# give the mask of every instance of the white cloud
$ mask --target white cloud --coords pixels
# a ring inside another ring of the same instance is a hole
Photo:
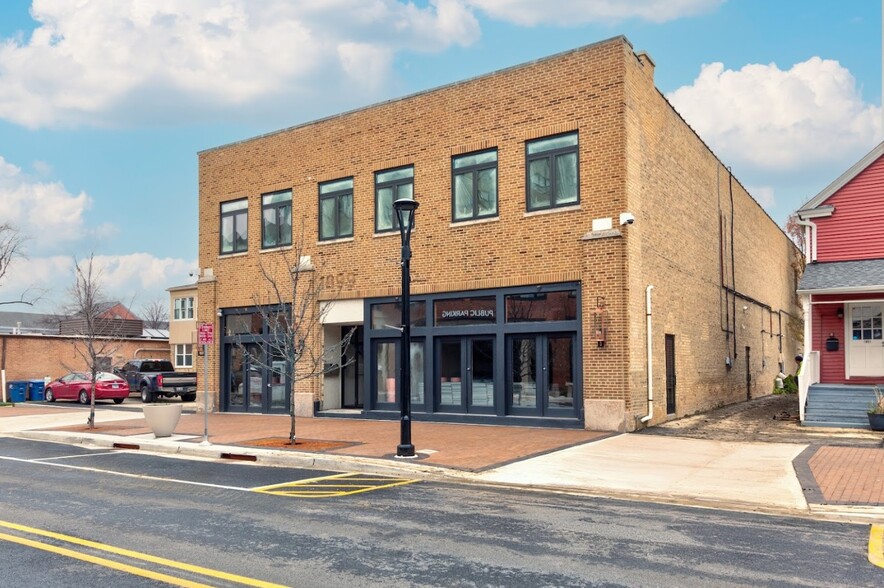
[[[725,0],[565,0],[553,4],[536,0],[466,0],[473,6],[485,12],[491,17],[525,26],[531,26],[540,24],[577,25],[592,22],[600,22],[613,23],[633,18],[659,23],[712,11]]]
[[[0,155],[0,218],[14,225],[25,235],[37,241],[41,247],[50,247],[55,244],[77,240],[83,237],[86,231],[83,219],[84,212],[91,206],[92,198],[83,191],[76,195],[69,193],[60,182],[46,182],[35,180],[22,172],[20,168],[8,162]]]
[[[472,13],[460,0],[433,0],[424,8],[394,0],[337,0],[294,2],[287,0],[152,0],[69,2],[34,0],[31,14],[40,24],[28,40],[10,38],[0,43],[0,117],[28,127],[123,124],[139,117],[161,122],[216,113],[243,116],[268,103],[286,106],[286,99],[321,86],[347,87],[347,82],[362,83],[369,77],[378,89],[390,75],[392,55],[401,50],[436,51],[454,44],[469,45],[479,38],[479,25]]]
[[[136,312],[144,303],[157,299],[165,300],[169,297],[166,288],[192,282],[189,274],[197,265],[197,261],[171,258],[158,258],[146,253],[135,253],[126,255],[95,255],[94,267],[99,273],[99,281],[105,297],[110,300],[119,300]],[[0,301],[18,300],[24,292],[27,299],[40,296],[35,307],[19,306],[3,306],[8,310],[47,312],[60,312],[67,302],[67,295],[74,279],[74,257],[70,255],[54,255],[20,260],[11,266],[0,286]],[[83,262],[84,256],[77,260]]]
[[[749,64],[737,71],[725,69],[722,63],[705,64],[692,85],[679,88],[666,96],[685,119],[724,161],[748,164],[756,169],[774,171],[789,171],[823,162],[843,159],[846,153],[853,157],[871,148],[882,137],[881,108],[863,100],[855,79],[848,70],[835,61],[814,57],[783,71],[775,64]]]

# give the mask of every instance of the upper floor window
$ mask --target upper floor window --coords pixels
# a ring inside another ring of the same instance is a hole
[[[248,251],[248,238],[247,215],[248,201],[245,199],[221,203],[221,217],[220,250],[222,254],[234,253]]]
[[[578,134],[575,132],[528,142],[526,146],[527,190],[527,207],[529,211],[553,208],[579,203],[578,160]]]
[[[493,216],[497,216],[497,150],[486,151],[454,157],[452,161],[452,172],[453,176],[452,185],[452,217],[454,221],[460,221]]]
[[[193,311],[194,311],[193,305],[194,301],[194,297],[184,297],[174,299],[174,309],[173,314],[174,320],[182,320],[193,319],[194,317]]]
[[[353,178],[321,183],[319,187],[319,240],[328,240],[353,236]]]
[[[262,248],[269,248],[292,245],[292,191],[286,190],[262,195]]]
[[[375,232],[386,232],[398,230],[398,222],[392,205],[394,201],[404,198],[413,198],[413,191],[414,171],[413,166],[399,168],[375,173],[376,202],[375,219]]]

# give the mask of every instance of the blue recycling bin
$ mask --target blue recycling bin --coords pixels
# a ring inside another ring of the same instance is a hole
[[[28,383],[27,381],[10,381],[8,384],[8,400],[13,403],[18,402],[25,402]]]
[[[44,401],[44,394],[45,384],[43,380],[30,380],[28,383],[28,392],[27,396],[29,401]]]

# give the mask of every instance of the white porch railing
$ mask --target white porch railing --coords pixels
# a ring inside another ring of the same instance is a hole
[[[805,355],[797,374],[798,378],[799,400],[799,411],[800,421],[803,423],[805,419],[805,408],[808,390],[811,385],[820,382],[819,351],[811,351]]]

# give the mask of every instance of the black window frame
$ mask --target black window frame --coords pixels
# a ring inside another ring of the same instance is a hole
[[[411,197],[414,198],[414,185],[415,177],[413,164],[386,169],[375,172],[374,227],[375,233],[384,233],[399,232],[398,220],[395,212],[391,210],[392,226],[389,228],[379,228],[378,223],[378,210],[379,194],[380,190],[387,188],[393,188],[393,195],[391,200],[391,204],[400,198],[398,194],[401,187],[405,185],[411,185]],[[382,182],[378,182],[378,177],[383,174],[407,169],[411,169],[411,176],[399,178]]]
[[[355,221],[354,216],[354,178],[351,176],[319,183],[317,187],[318,191],[318,221],[317,232],[319,241],[328,241],[345,238],[353,237]],[[335,211],[334,222],[334,234],[331,236],[323,236],[322,227],[322,203],[327,200],[334,200],[334,207]],[[350,215],[351,221],[349,234],[342,232],[340,227],[341,223],[341,199],[346,196],[350,196]],[[339,183],[339,182],[350,181],[349,187],[323,193],[323,186],[327,186]]]
[[[525,195],[526,209],[529,212],[580,205],[580,169],[579,136],[578,130],[563,133],[537,138],[525,142],[525,170],[526,190]],[[562,203],[556,203],[556,189],[559,180],[555,164],[556,158],[573,152],[576,156],[576,167],[575,174],[577,185],[577,195],[576,200]],[[551,171],[550,204],[541,206],[532,206],[531,197],[531,175],[530,170],[532,161],[547,160]],[[571,135],[576,138],[576,144],[550,149],[533,154],[529,153],[531,144],[566,137]]]
[[[234,200],[226,201],[220,203],[219,230],[219,255],[229,255],[248,251],[248,198],[240,198]],[[224,218],[233,217],[233,233],[231,241],[232,246],[230,250],[225,251],[224,246],[224,241],[223,230]],[[241,248],[238,247],[236,238],[238,221],[238,216],[242,216],[242,223],[244,224],[246,231],[245,245]],[[225,205],[239,204],[237,203],[245,203],[244,207],[224,212]]]
[[[451,215],[452,223],[463,222],[480,219],[497,217],[499,213],[499,197],[498,148],[491,148],[452,156],[451,161]],[[482,214],[479,213],[478,191],[479,184],[478,179],[479,173],[491,169],[495,169],[494,202],[494,212]],[[456,217],[456,176],[472,174],[472,215],[468,217]],[[456,161],[470,157],[474,157],[486,153],[493,153],[495,157],[493,162],[483,162],[456,168]]]
[[[292,245],[292,228],[291,224],[292,216],[292,208],[293,198],[291,189],[285,189],[261,194],[261,237],[262,249],[274,249],[282,247],[287,247]],[[265,211],[272,210],[274,211],[276,233],[276,243],[268,245],[267,240],[268,235],[267,226],[265,223]],[[288,208],[289,220],[289,230],[287,234],[280,230],[281,224],[281,211]],[[285,194],[289,195],[288,201],[265,203],[266,198]],[[287,241],[283,241],[283,237],[287,238]]]

